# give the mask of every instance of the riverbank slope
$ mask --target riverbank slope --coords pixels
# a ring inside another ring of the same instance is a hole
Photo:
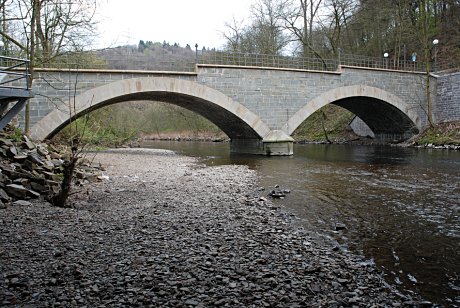
[[[339,250],[312,231],[301,227],[294,216],[257,195],[256,173],[244,166],[205,167],[192,158],[177,155],[166,150],[120,149],[96,154],[93,160],[105,166],[110,180],[85,187],[80,193],[73,196],[74,209],[53,208],[48,204],[35,201],[29,206],[10,206],[0,211],[0,296],[1,305],[62,306],[125,306],[130,305],[160,307],[202,307],[217,306],[240,307],[371,306],[375,304],[385,306],[420,303],[391,289],[384,281],[374,265],[358,256]]]

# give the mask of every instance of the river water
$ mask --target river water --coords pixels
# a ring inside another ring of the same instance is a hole
[[[242,164],[258,171],[260,186],[265,188],[265,195],[276,185],[292,191],[286,198],[275,202],[295,212],[307,225],[332,238],[343,248],[363,255],[377,264],[386,277],[387,282],[397,285],[400,289],[419,294],[425,299],[443,306],[460,306],[460,152],[450,151],[378,146],[316,145],[295,145],[293,157],[270,157],[230,154],[228,144],[222,143],[188,142],[150,142],[143,146],[174,150],[178,153],[201,158],[207,165]],[[346,230],[334,231],[337,224],[345,225]]]

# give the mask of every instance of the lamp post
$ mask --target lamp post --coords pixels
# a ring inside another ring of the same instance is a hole
[[[388,66],[388,59],[389,55],[386,51],[384,54],[384,56],[383,54],[385,61],[384,59],[385,63],[385,67],[387,70]]]
[[[195,47],[195,63],[198,64],[198,45],[196,42]]]
[[[0,57],[1,57],[5,55],[4,50],[4,42],[0,40]],[[0,66],[3,66],[4,64],[4,59],[0,59]]]
[[[433,71],[436,71],[437,69],[437,46],[439,42],[439,40],[438,39],[434,39],[432,43],[433,43],[434,49],[434,67]]]

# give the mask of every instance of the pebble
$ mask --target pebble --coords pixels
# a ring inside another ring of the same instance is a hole
[[[404,300],[392,285],[387,283],[371,263],[365,267],[359,265],[366,261],[363,257],[339,249],[333,250],[334,244],[325,241],[324,237],[301,225],[293,214],[271,204],[271,200],[261,197],[255,172],[244,166],[232,166],[204,167],[196,159],[153,150],[123,149],[97,154],[95,161],[101,161],[111,181],[89,184],[82,193],[71,195],[76,208],[57,208],[38,200],[31,200],[31,206],[12,206],[0,211],[0,258],[9,262],[0,262],[0,303],[19,306],[41,307],[46,306],[110,307],[139,306],[172,307],[302,307],[339,306],[382,307],[404,305],[404,302],[422,302],[414,295],[404,294]]]

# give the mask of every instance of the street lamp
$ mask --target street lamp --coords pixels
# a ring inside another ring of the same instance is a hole
[[[434,71],[436,71],[437,67],[437,46],[439,42],[439,40],[438,39],[434,39],[432,43],[433,43],[434,49]]]
[[[4,42],[0,40],[0,57],[1,57],[5,55],[4,50]],[[0,59],[0,66],[3,66],[4,64],[4,59]]]
[[[385,63],[385,67],[387,70],[388,66],[388,61],[389,53],[385,52],[383,56],[384,56],[385,60],[384,59]]]
[[[195,47],[195,63],[198,64],[198,45],[196,42]]]

